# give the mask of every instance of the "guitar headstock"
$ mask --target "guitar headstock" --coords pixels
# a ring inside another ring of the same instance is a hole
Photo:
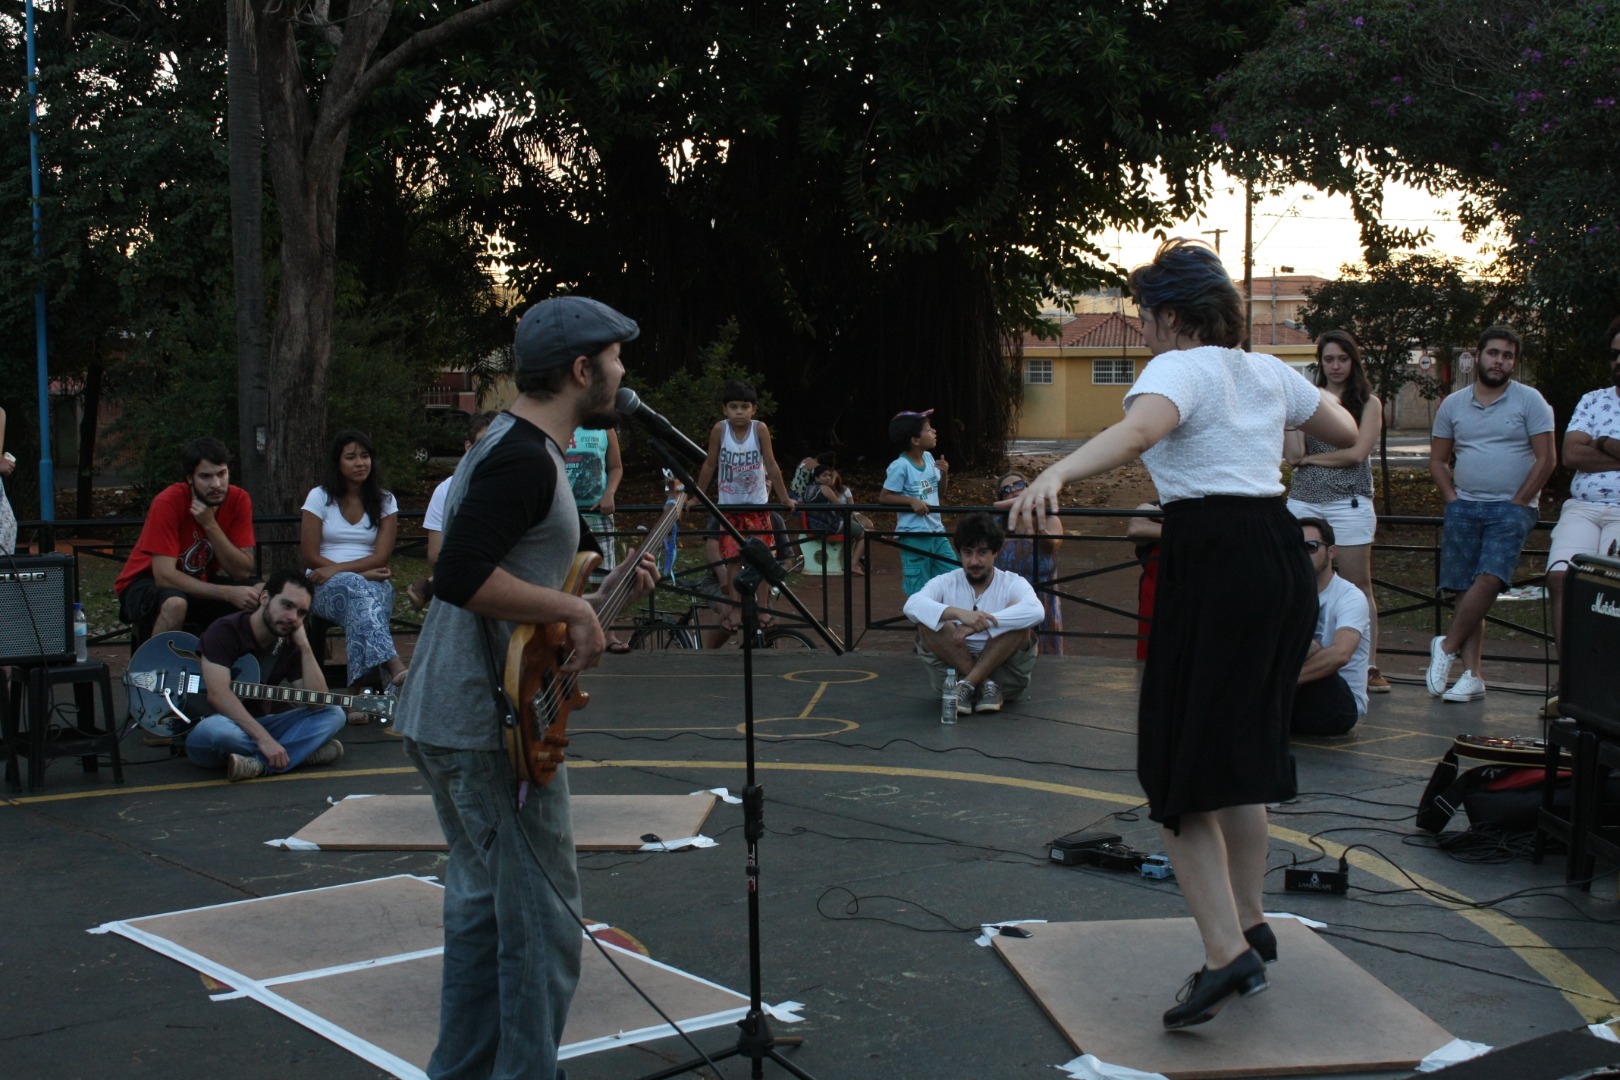
[[[397,695],[392,687],[388,692],[379,694],[367,689],[353,698],[348,707],[352,711],[358,712],[377,717],[384,721],[390,719],[397,704]]]
[[[663,469],[662,473],[665,479],[666,506],[684,499],[685,495],[685,484],[668,469]]]

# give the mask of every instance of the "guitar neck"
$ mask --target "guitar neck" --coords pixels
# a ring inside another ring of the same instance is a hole
[[[233,681],[230,686],[237,698],[303,705],[335,705],[346,708],[352,707],[355,701],[354,695],[315,691],[286,686],[277,686]]]
[[[674,528],[685,504],[685,494],[677,494],[668,501],[662,514],[637,545],[639,551],[646,552],[662,545]],[[627,605],[632,594],[633,578],[627,576],[616,591],[604,597],[599,605],[597,614],[599,623],[605,627],[614,623]]]

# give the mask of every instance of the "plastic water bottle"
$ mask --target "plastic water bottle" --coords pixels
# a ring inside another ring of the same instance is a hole
[[[73,624],[74,651],[77,662],[84,662],[88,660],[88,624],[82,608],[82,603],[74,603]]]
[[[940,723],[954,725],[957,721],[957,712],[958,680],[954,668],[947,668],[941,702]]]

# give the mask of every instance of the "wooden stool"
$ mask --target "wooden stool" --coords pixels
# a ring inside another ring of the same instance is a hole
[[[115,782],[124,781],[108,666],[99,661],[91,660],[72,664],[17,666],[5,691],[1,730],[7,749],[6,782],[13,791],[20,788],[19,758],[27,756],[29,790],[42,790],[45,764],[51,757],[78,756],[86,773],[98,770],[98,754],[109,753]],[[74,730],[51,737],[52,686],[72,685],[80,721]],[[94,726],[96,689],[100,691],[102,727]]]

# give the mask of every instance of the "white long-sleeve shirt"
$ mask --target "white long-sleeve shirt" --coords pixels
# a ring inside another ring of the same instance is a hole
[[[966,638],[967,648],[974,654],[980,653],[991,637],[1038,626],[1045,618],[1045,610],[1034,588],[1020,574],[995,569],[982,594],[976,594],[964,571],[957,569],[932,579],[918,592],[909,597],[904,607],[904,614],[912,621],[936,631],[942,629],[944,611],[949,607],[987,612],[995,617],[996,623],[987,631],[977,631]]]

